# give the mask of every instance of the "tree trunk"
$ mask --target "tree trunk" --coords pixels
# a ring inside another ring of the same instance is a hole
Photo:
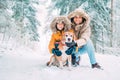
[[[113,44],[113,0],[111,0],[111,34],[110,45],[112,48]]]

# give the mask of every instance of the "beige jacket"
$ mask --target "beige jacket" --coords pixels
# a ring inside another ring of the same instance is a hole
[[[77,38],[76,43],[77,41],[78,46],[80,47],[86,44],[86,43],[89,39],[91,34],[91,30],[89,25],[90,21],[90,18],[87,13],[86,13],[82,10],[76,10],[74,11],[69,14],[68,15],[68,19],[70,19],[72,23],[72,27],[74,31]],[[79,25],[74,24],[74,22],[72,21],[75,16],[77,16],[78,15],[84,18],[85,21],[81,24]]]

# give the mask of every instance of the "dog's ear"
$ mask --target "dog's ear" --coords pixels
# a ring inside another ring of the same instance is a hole
[[[65,44],[65,32],[62,36],[61,43],[64,44]]]
[[[62,41],[65,41],[65,32],[62,36]]]
[[[73,32],[73,40],[76,41],[77,39],[77,38]]]

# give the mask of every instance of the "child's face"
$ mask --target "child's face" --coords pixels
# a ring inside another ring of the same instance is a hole
[[[64,24],[62,23],[57,23],[57,27],[60,31],[61,30],[64,28]]]
[[[74,20],[75,24],[77,24],[77,25],[82,23],[82,17],[78,16],[75,16],[73,20]]]

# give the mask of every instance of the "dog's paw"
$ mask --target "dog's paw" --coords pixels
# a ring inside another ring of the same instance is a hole
[[[63,66],[59,66],[60,69],[63,69]]]
[[[69,71],[72,71],[72,69],[70,68],[66,69]]]
[[[67,69],[67,70],[72,71],[72,66],[68,66]]]
[[[50,67],[51,65],[49,61],[48,63],[47,61],[46,66]]]
[[[59,67],[59,69],[63,70],[63,67]]]

